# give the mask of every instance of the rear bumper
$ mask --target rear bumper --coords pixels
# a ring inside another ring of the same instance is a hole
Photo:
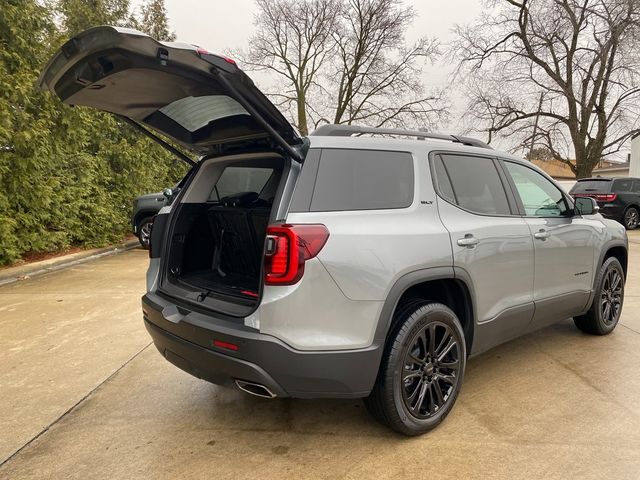
[[[623,220],[624,208],[620,205],[612,204],[608,204],[598,203],[600,209],[599,213],[603,215],[606,218],[612,219],[620,222]]]
[[[350,398],[367,396],[374,384],[378,369],[382,348],[375,345],[365,349],[332,351],[302,351],[293,349],[274,337],[263,334],[228,319],[216,318],[178,307],[180,319],[177,323],[167,320],[163,312],[176,312],[176,305],[152,292],[142,298],[145,325],[156,346],[166,359],[183,370],[197,377],[217,384],[231,386],[236,379],[264,385],[275,394],[282,397],[313,398]],[[237,352],[213,346],[214,339],[237,345]],[[166,315],[175,320],[175,316]]]

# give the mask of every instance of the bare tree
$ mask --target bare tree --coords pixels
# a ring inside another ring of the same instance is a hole
[[[339,23],[333,35],[336,47],[336,53],[332,71],[328,79],[333,88],[331,97],[334,112],[333,123],[361,123],[377,126],[386,125],[424,127],[430,126],[434,120],[442,118],[446,113],[442,91],[425,92],[421,77],[424,62],[436,59],[438,52],[437,40],[422,38],[412,45],[405,44],[405,32],[416,16],[412,7],[404,7],[401,0],[348,0],[342,12]]]
[[[278,105],[286,107],[293,105],[296,111],[296,126],[304,136],[308,133],[307,105],[310,90],[316,86],[320,70],[332,49],[331,35],[334,30],[341,4],[339,0],[256,0],[258,11],[254,21],[258,31],[249,39],[249,48],[247,52],[237,54],[245,67],[249,69],[270,71],[285,79],[286,83],[279,92],[271,93]]]
[[[640,131],[639,111],[640,103],[640,71],[637,42],[640,31],[640,3],[636,0],[488,0],[486,13],[475,25],[457,28],[459,39],[453,47],[460,60],[459,77],[465,79],[469,104],[468,117],[488,134],[490,142],[496,135],[517,140],[522,147],[536,143],[549,149],[556,158],[568,164],[579,179],[589,175],[602,157],[616,153],[629,138]],[[531,138],[535,118],[539,119],[535,138]],[[543,101],[539,103],[540,93],[544,93]]]

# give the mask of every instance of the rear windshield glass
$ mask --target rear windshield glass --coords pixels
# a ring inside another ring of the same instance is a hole
[[[223,118],[238,115],[248,115],[248,113],[240,104],[230,97],[223,95],[210,95],[212,96],[187,97],[177,100],[158,110],[190,132],[194,132],[214,121]]]
[[[313,194],[310,207],[310,211],[327,211],[389,209],[408,207],[412,203],[414,178],[412,157],[409,153],[367,150],[359,150],[323,149],[321,156]]]
[[[261,192],[274,172],[272,168],[238,167],[226,167],[215,186],[213,188],[209,196],[209,201],[220,201],[222,198],[235,196],[239,194],[252,192],[258,194]]]
[[[599,179],[591,179],[587,180],[578,181],[572,188],[570,193],[600,192],[609,192],[611,185],[611,181],[607,179],[597,180]]]

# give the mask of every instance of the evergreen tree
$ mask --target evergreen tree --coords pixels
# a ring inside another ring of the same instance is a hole
[[[60,0],[55,12],[36,0],[0,0],[0,138],[0,264],[10,263],[26,253],[57,250],[71,245],[100,246],[120,239],[129,229],[132,197],[174,184],[187,171],[181,162],[113,116],[87,108],[70,108],[49,94],[38,90],[36,86],[37,79],[46,62],[61,44],[72,35],[91,27],[105,24],[132,25],[127,0]]]
[[[170,31],[168,23],[168,19],[166,10],[164,0],[150,0],[141,7],[141,17],[138,23],[138,29],[158,40],[163,41],[174,41],[176,37],[174,32]]]

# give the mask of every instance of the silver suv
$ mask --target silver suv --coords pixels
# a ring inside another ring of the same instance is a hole
[[[598,336],[613,331],[621,314],[627,265],[627,240],[623,226],[601,218],[591,198],[570,199],[553,180],[529,163],[496,151],[474,139],[420,132],[326,125],[303,139],[232,60],[186,44],[162,43],[133,30],[99,26],[66,43],[42,73],[41,84],[69,104],[86,105],[116,114],[162,144],[152,129],[182,148],[168,147],[187,162],[195,163],[185,151],[196,152],[200,158],[172,205],[162,209],[153,226],[146,295],[142,299],[144,323],[163,357],[194,376],[263,397],[363,397],[370,413],[390,427],[409,436],[426,432],[440,423],[451,410],[461,387],[467,359],[503,342],[572,316],[579,329]]]

